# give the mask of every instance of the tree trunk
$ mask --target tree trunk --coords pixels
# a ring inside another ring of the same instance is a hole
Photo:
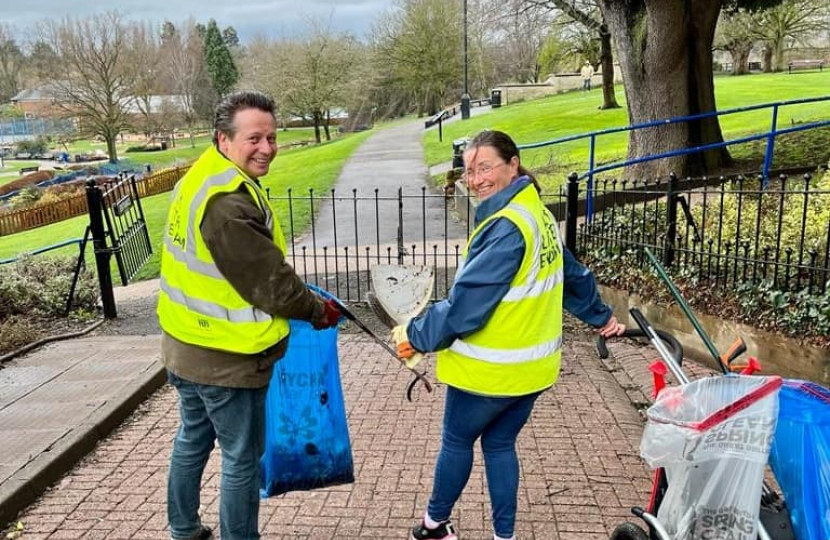
[[[599,31],[601,44],[600,57],[602,75],[603,103],[600,109],[611,109],[620,107],[616,100],[614,85],[614,76],[613,57],[611,37],[606,24],[602,23]]]
[[[711,49],[721,4],[719,0],[599,0],[611,33],[615,40],[627,97],[630,125],[712,111],[716,109],[715,104]],[[633,159],[700,145],[724,141],[717,116],[696,121],[662,125],[633,131],[629,135],[628,158]],[[669,157],[630,166],[623,176],[641,179],[663,177],[672,171],[680,175],[702,174],[729,163],[729,152],[723,148],[690,155]]]
[[[330,131],[330,111],[326,111],[324,126],[326,141],[330,141],[331,140]]]
[[[749,73],[748,65],[748,61],[751,50],[751,44],[747,44],[744,46],[737,46],[734,50],[730,51],[733,58],[733,75],[744,75]]]
[[[774,52],[773,48],[769,43],[765,43],[763,47],[762,53],[763,71],[766,73],[770,73],[774,71],[773,58]]]
[[[774,53],[774,70],[777,72],[785,70],[784,63],[785,47],[785,43],[783,39],[781,39],[775,44]]]
[[[317,144],[321,144],[321,134],[320,132],[321,122],[320,120],[321,116],[317,111],[312,114],[313,123],[315,132],[315,140]]]
[[[107,146],[107,150],[110,163],[117,163],[118,159],[116,144],[116,140],[117,134],[104,133],[104,135]]]

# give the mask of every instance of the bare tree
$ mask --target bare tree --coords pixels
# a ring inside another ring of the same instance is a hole
[[[742,9],[729,13],[723,12],[717,26],[715,41],[715,48],[724,50],[731,55],[733,63],[732,73],[737,76],[749,73],[748,58],[759,37],[757,26],[759,22],[755,14]]]
[[[317,143],[322,141],[321,128],[325,133],[326,140],[330,140],[330,114],[333,109],[347,110],[353,98],[355,87],[361,84],[360,70],[362,69],[364,54],[363,48],[355,38],[347,34],[335,34],[326,24],[311,20],[309,36],[291,42],[285,41],[262,49],[267,56],[258,53],[253,60],[254,66],[260,74],[260,83],[267,88],[290,114],[307,119],[314,126]]]
[[[496,50],[501,52],[502,65],[500,70],[503,76],[521,82],[535,83],[540,81],[539,54],[550,30],[551,22],[551,10],[541,9],[527,9],[522,0],[511,0],[507,2],[499,1],[495,9],[490,10],[491,16],[487,23],[491,31]]]
[[[766,71],[780,71],[784,69],[784,57],[788,42],[808,45],[811,39],[822,30],[826,28],[826,17],[830,7],[830,3],[826,0],[785,0],[778,5],[762,11],[757,18],[758,23],[755,27],[759,36],[764,41],[764,63]]]
[[[105,139],[110,160],[117,161],[116,138],[120,131],[128,126],[131,83],[136,77],[136,67],[128,61],[129,30],[117,12],[110,12],[83,19],[65,19],[59,22],[47,21],[39,26],[39,37],[53,48],[60,61],[56,64],[52,86],[58,105],[81,120],[82,125]]]
[[[195,147],[194,128],[200,119],[210,119],[214,97],[208,74],[206,70],[203,53],[203,42],[194,20],[189,20],[177,30],[168,27],[166,37],[161,46],[162,55],[165,60],[162,66],[163,74],[172,84],[173,93],[178,102],[181,117],[187,128],[190,139],[191,147]]]
[[[130,94],[139,117],[134,120],[134,126],[141,130],[148,139],[161,130],[161,116],[157,110],[158,104],[159,86],[158,82],[162,75],[158,67],[160,44],[155,32],[149,24],[134,24],[129,29],[129,37],[130,45],[127,51],[128,56],[127,60],[135,67],[135,76],[131,82]]]

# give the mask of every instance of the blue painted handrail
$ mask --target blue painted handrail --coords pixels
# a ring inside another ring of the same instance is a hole
[[[779,130],[777,126],[779,108],[783,106],[830,101],[830,95],[822,97],[806,98],[753,105],[718,111],[711,111],[694,115],[676,117],[633,125],[611,128],[534,143],[518,145],[519,150],[540,148],[583,139],[589,139],[588,171],[578,176],[580,180],[587,179],[587,189],[589,193],[593,190],[593,179],[595,174],[640,163],[682,155],[686,155],[762,139],[767,139],[762,174],[763,178],[762,183],[766,187],[769,177],[775,146],[775,138],[781,135],[830,125],[830,121],[819,121]],[[598,136],[606,135],[692,121],[707,118],[772,108],[771,130],[762,133],[730,140],[687,148],[681,148],[667,152],[619,161],[597,167],[595,156]],[[592,216],[592,197],[587,197],[587,217],[589,221]]]
[[[62,242],[48,246],[36,249],[36,250],[25,253],[28,255],[34,255],[50,251],[64,247],[68,245],[76,244],[80,245],[84,239],[82,238],[76,238],[74,239],[66,240]],[[0,260],[0,265],[12,263],[17,261],[20,257],[18,255],[17,257]]]

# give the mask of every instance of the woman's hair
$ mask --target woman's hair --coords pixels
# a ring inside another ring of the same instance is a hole
[[[465,151],[474,150],[486,146],[493,148],[504,162],[509,162],[515,156],[519,161],[518,174],[527,176],[534,185],[539,193],[541,189],[536,179],[521,163],[519,150],[517,146],[510,136],[503,132],[495,130],[484,130],[477,134],[466,146]]]
[[[218,133],[222,133],[231,139],[235,136],[236,129],[234,122],[236,113],[245,109],[257,109],[275,116],[275,105],[273,100],[265,94],[255,91],[238,91],[225,96],[216,107],[214,115],[214,132],[213,141],[215,145],[218,140]]]

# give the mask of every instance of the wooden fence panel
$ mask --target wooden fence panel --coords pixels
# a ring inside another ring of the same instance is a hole
[[[83,194],[45,205],[16,210],[6,213],[0,213],[0,236],[5,236],[62,221],[88,212],[86,194]],[[136,183],[140,198],[166,192],[172,190],[176,183],[189,170],[189,165],[165,170],[144,177]]]

